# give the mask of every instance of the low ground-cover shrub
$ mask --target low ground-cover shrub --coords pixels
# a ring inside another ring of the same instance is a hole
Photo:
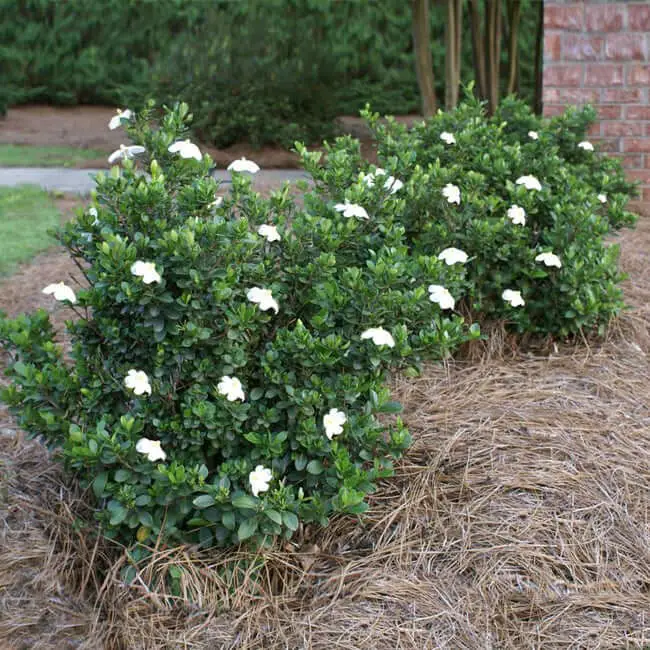
[[[217,199],[210,159],[185,140],[189,117],[183,105],[165,114],[158,129],[151,128],[149,110],[123,122],[137,145],[116,152],[123,166],[98,177],[95,203],[58,235],[88,279],[85,289],[53,284],[45,290],[74,309],[78,318],[67,323],[72,345],[66,356],[56,341],[47,314],[41,311],[12,321],[0,319],[0,343],[13,354],[8,373],[13,383],[3,394],[24,429],[46,441],[96,499],[98,516],[106,534],[126,542],[183,541],[225,545],[252,538],[258,542],[280,535],[290,537],[302,521],[325,524],[333,513],[362,513],[378,479],[392,474],[392,463],[409,444],[409,434],[399,420],[378,420],[378,414],[396,412],[385,383],[387,369],[447,356],[478,333],[451,310],[448,301],[464,289],[464,266],[409,252],[404,227],[384,205],[405,203],[399,192],[376,185],[367,213],[354,203],[367,195],[364,183],[348,191],[345,202],[324,201],[318,194],[307,195],[304,210],[296,207],[287,188],[265,199],[253,192],[244,174],[234,173],[232,193]],[[148,174],[139,174],[136,160]]]
[[[539,131],[522,134],[501,120],[488,118],[481,103],[469,98],[457,109],[408,128],[391,120],[382,125],[375,114],[365,113],[378,140],[378,155],[380,167],[405,182],[400,201],[378,203],[374,217],[394,219],[404,225],[412,255],[433,254],[453,246],[468,255],[466,269],[469,288],[464,306],[479,320],[506,320],[519,331],[564,335],[603,326],[624,306],[618,284],[622,278],[617,266],[618,247],[605,244],[604,236],[613,229],[633,223],[633,215],[625,210],[630,188],[606,172],[617,163],[599,158],[589,145],[576,146],[575,162],[569,160],[567,138],[560,138],[562,120],[537,123],[529,113],[520,112],[516,122],[526,128],[537,124]],[[305,167],[311,173],[324,200],[341,200],[348,192],[357,192],[374,168],[359,158],[355,141],[343,137],[330,146],[325,164],[320,163],[318,155],[301,150]],[[574,142],[581,134],[577,127],[571,136]]]

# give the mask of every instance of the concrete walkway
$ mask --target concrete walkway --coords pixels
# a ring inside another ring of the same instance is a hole
[[[24,184],[37,185],[48,191],[57,191],[87,195],[94,187],[93,175],[101,171],[105,172],[109,170],[89,169],[42,168],[35,167],[24,168],[18,167],[14,168],[0,168],[0,186],[15,186]],[[258,185],[262,186],[280,185],[285,181],[309,180],[309,175],[302,170],[288,169],[272,169],[270,170],[262,170],[254,176],[254,186]],[[229,184],[231,176],[230,172],[223,170],[217,170],[213,173],[215,178]]]

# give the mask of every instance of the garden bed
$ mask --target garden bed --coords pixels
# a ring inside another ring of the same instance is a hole
[[[72,149],[103,151],[105,155],[93,157],[71,156],[67,166],[79,168],[109,168],[106,157],[126,141],[122,130],[110,131],[107,126],[110,119],[115,113],[115,108],[93,106],[59,107],[31,105],[11,108],[4,119],[0,118],[0,145],[27,145],[33,147],[68,147]],[[243,143],[221,149],[201,144],[201,149],[210,154],[219,169],[224,169],[233,160],[243,156],[255,160],[263,169],[301,169],[298,155],[277,146],[267,146],[259,149]],[[341,130],[361,139],[363,152],[369,159],[374,160],[373,142],[363,120],[358,117],[340,117]],[[416,117],[399,117],[399,121],[412,122]],[[42,166],[51,165],[44,155]]]
[[[309,527],[291,543],[266,554],[266,568],[256,577],[233,570],[233,554],[160,549],[152,562],[141,568],[143,580],[127,587],[118,578],[125,556],[102,542],[96,545],[73,525],[74,516],[84,508],[40,445],[26,441],[4,410],[0,414],[0,469],[6,478],[0,490],[3,524],[0,536],[0,640],[14,648],[288,648],[461,648],[538,649],[644,647],[650,637],[650,550],[647,524],[650,512],[650,221],[642,218],[636,230],[621,234],[623,270],[631,274],[624,291],[631,309],[612,324],[607,341],[551,345],[547,353],[502,349],[483,351],[482,360],[429,368],[419,379],[395,379],[394,391],[415,440],[394,477],[382,485],[361,525],[351,517],[339,518],[326,530]],[[15,313],[41,305],[52,308],[39,289],[68,271],[56,254],[38,259],[0,287],[0,309]],[[177,596],[145,586],[171,561],[183,567]]]

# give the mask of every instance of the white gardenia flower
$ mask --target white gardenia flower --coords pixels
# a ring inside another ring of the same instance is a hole
[[[248,300],[259,305],[259,308],[263,311],[273,309],[278,314],[279,308],[277,301],[273,298],[271,290],[259,288],[260,287],[254,287],[248,290],[247,295]]]
[[[136,444],[136,451],[146,455],[148,460],[152,462],[159,460],[166,460],[166,454],[162,448],[160,441],[148,439],[149,438],[140,438]]]
[[[75,293],[72,288],[68,286],[63,282],[58,282],[60,283],[51,284],[45,287],[41,292],[48,295],[52,294],[57,301],[67,301],[74,304],[77,301]]]
[[[461,200],[460,197],[460,189],[454,184],[449,183],[442,189],[442,193],[449,203],[455,203],[459,205]]]
[[[216,209],[220,207],[223,203],[223,199],[224,200],[222,196],[217,196],[214,201],[209,204],[209,207],[215,208]]]
[[[340,435],[343,431],[343,426],[347,420],[345,413],[333,407],[323,418],[323,425],[325,429],[325,433],[328,439],[332,440],[333,436]]]
[[[392,176],[388,176],[386,181],[384,184],[384,189],[389,190],[391,194],[393,194],[400,190],[404,185],[402,181]]]
[[[131,272],[134,276],[141,277],[145,284],[150,284],[154,282],[160,283],[162,280],[160,274],[156,271],[155,264],[151,262],[146,262],[138,260],[131,267]]]
[[[502,294],[502,299],[507,302],[513,307],[525,306],[525,302],[522,296],[520,291],[505,289]]]
[[[447,144],[452,145],[450,144],[455,144],[456,142],[455,136],[451,133],[447,132],[442,132],[440,135],[440,139],[444,141]]]
[[[392,194],[393,194],[400,190],[404,185],[402,181],[392,176],[387,176],[387,177],[384,183],[384,189],[388,190]],[[375,179],[380,176],[386,176],[386,171],[382,168],[376,168],[374,172],[371,172],[364,175],[363,179],[367,187],[374,188]]]
[[[176,141],[167,148],[170,153],[178,153],[184,159],[188,159],[192,158],[198,161],[202,161],[202,155],[199,148],[188,139],[181,141]]]
[[[597,195],[597,200],[598,198],[599,202],[603,203],[603,204],[607,202],[607,195],[603,193],[601,193]]]
[[[391,348],[395,346],[394,338],[390,332],[381,327],[376,328],[370,328],[361,333],[361,339],[364,340],[370,339],[377,346],[385,345]]]
[[[544,263],[548,267],[554,266],[558,268],[562,266],[560,258],[556,255],[550,252],[546,252],[540,254],[536,256],[535,261]]]
[[[586,151],[594,151],[594,147],[592,143],[588,141],[581,141],[577,146],[582,149]]]
[[[515,204],[510,207],[507,211],[507,216],[511,221],[515,225],[525,225],[526,221],[526,214],[525,209]]]
[[[133,391],[137,395],[142,395],[145,393],[151,395],[152,391],[147,374],[143,371],[139,371],[134,369],[130,369],[127,374],[124,380],[125,386]]]
[[[534,176],[530,175],[522,176],[516,180],[516,185],[523,185],[526,189],[531,190],[536,190],[541,191],[542,187],[540,181]]]
[[[245,401],[245,395],[240,380],[235,377],[223,376],[217,386],[218,393],[226,397],[228,401],[234,401],[238,400]]]
[[[438,285],[431,285],[427,288],[430,294],[429,298],[433,302],[439,304],[440,308],[444,310],[450,309],[454,309],[455,304],[455,300],[450,293],[445,287]]]
[[[268,242],[280,241],[281,237],[278,231],[276,226],[270,225],[264,225],[260,226],[257,231],[259,235],[265,237]]]
[[[115,151],[109,156],[108,161],[111,164],[119,160],[126,159],[132,159],[135,155],[143,153],[146,149],[144,147],[137,145],[126,146],[121,144],[119,149]]]
[[[227,168],[228,171],[241,172],[247,172],[251,174],[255,174],[260,171],[260,167],[255,162],[248,160],[244,157],[234,161],[229,164]]]
[[[130,120],[133,115],[132,111],[130,109],[126,109],[123,111],[117,108],[116,115],[113,116],[109,122],[109,129],[113,130],[121,126],[122,119]]]
[[[454,247],[449,248],[445,249],[438,255],[438,259],[444,261],[448,265],[452,265],[458,263],[465,264],[468,259],[468,255],[463,251]]]
[[[334,206],[335,210],[343,214],[344,217],[348,218],[355,217],[365,219],[369,219],[369,216],[366,210],[361,205],[357,204],[350,203],[346,198],[344,203],[339,203]]]
[[[536,131],[532,131],[532,130],[528,132],[528,137],[533,140],[538,140],[539,138],[538,134]]]
[[[253,495],[257,497],[260,492],[264,492],[269,489],[269,485],[272,479],[272,473],[270,469],[266,468],[262,465],[257,465],[255,469],[249,473],[249,481]]]

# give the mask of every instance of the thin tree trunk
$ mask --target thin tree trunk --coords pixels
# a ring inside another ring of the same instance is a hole
[[[501,41],[501,0],[486,0],[485,12],[486,14],[486,30],[487,72],[488,109],[491,115],[495,110],[499,100],[500,90],[500,63]]]
[[[479,0],[470,0],[470,18],[472,45],[473,61],[478,94],[479,98],[483,100],[487,99],[486,76],[486,57],[484,43],[482,38],[481,21],[481,16]]]
[[[437,101],[435,90],[430,39],[429,0],[412,0],[412,25],[416,73],[421,96],[423,117],[429,117],[434,115],[437,109]]]
[[[456,0],[456,22],[455,45],[456,49],[455,54],[455,62],[456,66],[455,71],[455,97],[454,106],[458,104],[459,94],[459,90],[461,79],[462,53],[463,18],[463,0]]]
[[[458,104],[461,64],[462,22],[463,0],[447,0],[447,20],[445,34],[445,59],[446,75],[445,92],[445,104],[447,109],[452,109]]]
[[[519,27],[521,11],[521,0],[509,0],[508,5],[508,78],[507,93],[511,94],[517,91],[519,83],[519,56],[518,45]]]
[[[538,21],[535,48],[535,80],[534,109],[535,113],[541,115],[543,111],[542,93],[543,85],[543,40],[544,30],[543,26],[544,20],[544,3],[540,2],[538,6]]]

